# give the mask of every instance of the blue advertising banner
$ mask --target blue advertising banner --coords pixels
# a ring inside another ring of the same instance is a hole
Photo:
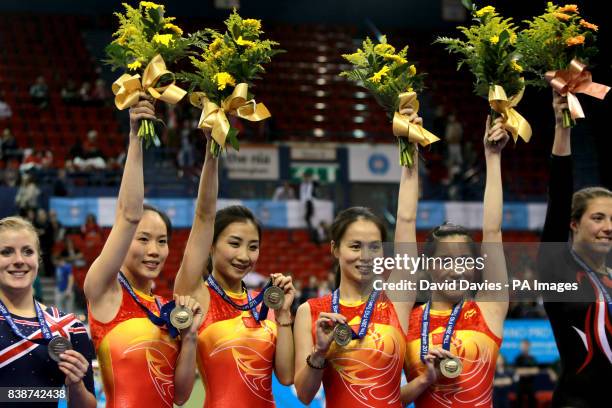
[[[501,353],[505,359],[507,364],[512,364],[520,353],[520,344],[522,340],[529,340],[530,344],[530,353],[536,360],[540,364],[546,364],[553,363],[559,359],[559,356],[551,326],[548,320],[544,319],[511,319],[504,322],[504,332]]]

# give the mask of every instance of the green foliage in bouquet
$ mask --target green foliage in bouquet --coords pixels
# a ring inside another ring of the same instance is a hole
[[[549,2],[545,13],[525,22],[529,26],[518,34],[517,48],[521,55],[521,61],[526,73],[530,74],[526,79],[526,83],[542,88],[550,86],[545,77],[546,72],[553,70],[566,70],[574,58],[587,65],[590,59],[599,51],[595,46],[597,26],[586,21],[580,16],[577,5],[567,5],[560,7]]]
[[[238,84],[246,84],[251,87],[254,80],[259,79],[261,74],[265,73],[264,64],[271,62],[272,57],[284,51],[274,47],[280,44],[272,40],[259,38],[265,33],[261,30],[261,21],[256,19],[243,19],[235,10],[224,23],[227,28],[225,34],[212,29],[206,29],[193,34],[190,39],[199,51],[197,55],[189,57],[195,72],[182,72],[177,77],[189,83],[190,91],[199,91],[204,93],[207,99],[220,106],[227,98],[231,96]],[[238,151],[237,129],[231,127],[227,137],[231,145]],[[218,156],[219,152],[225,147],[220,145],[213,136],[211,150],[214,156]],[[249,91],[247,99],[251,100],[253,96]]]
[[[515,47],[517,38],[516,29],[511,18],[502,18],[491,5],[477,10],[472,5],[473,24],[469,27],[458,27],[465,39],[438,37],[435,42],[445,45],[447,50],[451,53],[460,54],[460,58],[457,69],[461,68],[464,64],[468,66],[475,78],[474,90],[477,95],[488,99],[489,88],[494,85],[502,86],[508,96],[517,95],[524,88],[524,83],[521,77],[522,66],[517,63],[519,56]]]
[[[364,40],[361,47],[354,54],[344,54],[343,58],[353,65],[353,70],[343,71],[340,75],[354,82],[359,86],[368,90],[374,97],[378,104],[382,106],[390,120],[393,120],[395,114],[399,109],[400,100],[399,95],[408,92],[420,92],[423,88],[423,74],[418,74],[414,64],[410,63],[407,59],[408,45],[397,52],[393,46],[387,43],[386,36],[381,36],[378,43],[374,43],[369,37]],[[407,137],[399,137],[398,142],[400,146],[400,165],[405,166],[411,166],[414,149],[414,144],[408,141]]]
[[[166,63],[171,63],[186,55],[190,43],[188,39],[183,37],[183,30],[173,23],[175,17],[164,17],[164,6],[146,1],[141,1],[138,8],[134,8],[124,2],[125,13],[114,13],[119,21],[119,27],[113,35],[114,39],[106,48],[107,59],[105,60],[114,70],[119,69],[135,71],[144,68],[156,55],[160,54]]]

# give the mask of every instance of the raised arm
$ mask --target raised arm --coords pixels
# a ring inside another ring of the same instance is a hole
[[[483,230],[482,253],[485,258],[482,280],[498,284],[501,286],[500,290],[482,290],[477,293],[476,298],[488,324],[493,332],[500,337],[503,331],[503,324],[508,308],[507,270],[502,242],[502,234],[501,229],[503,217],[503,194],[501,170],[501,152],[509,138],[508,133],[502,128],[502,118],[497,118],[491,125],[488,117],[484,141],[486,166],[486,181],[483,208]]]
[[[203,278],[206,269],[213,238],[215,214],[218,191],[218,160],[210,154],[210,136],[207,134],[206,154],[199,185],[194,219],[181,264],[175,283],[174,290],[177,294],[194,296],[202,305],[206,314],[207,304],[207,292],[204,291]]]
[[[569,237],[569,224],[571,212],[571,202],[573,191],[573,174],[570,138],[570,128],[563,128],[563,110],[568,107],[566,98],[553,91],[553,106],[555,117],[555,130],[552,150],[548,191],[548,206],[541,241],[546,242],[566,242]]]
[[[395,251],[394,256],[398,254],[416,258],[418,254],[416,242],[416,224],[419,189],[419,180],[418,176],[419,168],[418,150],[415,148],[413,159],[413,168],[402,167],[400,180],[394,242]],[[409,316],[416,297],[416,292],[409,292],[401,295],[399,293],[388,294],[393,303],[399,318],[403,331],[407,333]],[[416,282],[417,274],[410,274],[410,271],[394,270],[389,277],[388,282],[399,282],[403,280],[410,280]],[[403,115],[409,116],[411,122],[422,126],[422,120],[410,107],[399,112]]]
[[[143,172],[143,150],[141,140],[137,134],[140,120],[145,119],[156,120],[153,104],[144,98],[130,109],[130,129],[128,150],[117,202],[115,220],[109,236],[100,254],[92,264],[86,276],[84,290],[93,311],[100,302],[102,296],[112,291],[119,294],[120,288],[116,278],[127,253],[136,230],[143,213],[144,189]]]

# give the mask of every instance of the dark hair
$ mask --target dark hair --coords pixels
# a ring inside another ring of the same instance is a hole
[[[355,222],[361,220],[369,221],[375,224],[379,230],[381,235],[381,240],[384,242],[387,238],[387,230],[382,220],[368,208],[357,206],[355,207],[351,207],[338,213],[330,228],[330,235],[335,247],[338,248],[341,240],[349,226]],[[336,263],[335,272],[335,288],[339,287],[341,274],[339,265]]]
[[[216,211],[212,244],[216,243],[219,236],[227,227],[233,223],[239,222],[243,223],[246,222],[250,222],[254,224],[258,233],[258,237],[261,243],[262,226],[261,225],[254,215],[247,207],[239,205],[232,205]],[[212,258],[210,255],[207,268],[209,273],[212,273]]]
[[[579,222],[586,210],[590,201],[593,199],[603,197],[612,198],[612,192],[604,187],[589,187],[576,191],[573,195],[572,199],[571,214],[571,220],[574,221]]]
[[[156,213],[159,215],[166,226],[167,232],[167,238],[168,242],[170,241],[172,233],[172,226],[171,221],[167,214],[161,210],[149,204],[143,204],[143,211],[151,211]]]
[[[438,244],[441,239],[452,236],[462,236],[468,238],[468,244],[473,255],[476,256],[478,252],[476,246],[472,237],[466,228],[462,226],[448,222],[445,223],[435,228],[429,232],[426,238],[424,249],[424,254],[429,257],[432,257],[436,252]]]

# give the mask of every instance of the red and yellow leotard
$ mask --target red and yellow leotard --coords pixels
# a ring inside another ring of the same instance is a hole
[[[96,350],[101,371],[108,408],[124,408],[143,407],[150,408],[173,407],[174,393],[174,370],[179,348],[178,343],[171,339],[167,331],[153,324],[127,291],[122,287],[122,302],[115,318],[107,323],[102,323],[94,319],[89,312],[92,338]],[[159,312],[154,298],[134,289],[142,304],[155,314]],[[163,305],[164,300],[158,298]]]
[[[403,368],[405,351],[405,338],[393,305],[382,293],[375,305],[366,335],[361,340],[353,340],[343,348],[333,342],[327,354],[328,367],[324,369],[323,380],[327,407],[373,408],[381,407],[392,408],[401,408],[400,396],[401,374]],[[340,300],[340,313],[345,316],[353,331],[358,332],[365,306],[364,302],[349,304]],[[331,312],[331,294],[323,297],[308,300],[311,312],[313,344],[316,336],[316,322],[321,312]]]
[[[462,372],[457,378],[451,379],[442,377],[421,394],[415,402],[416,407],[436,408],[440,407],[451,408],[492,407],[492,391],[496,362],[502,340],[491,332],[477,303],[473,301],[467,301],[463,306],[454,330],[451,340],[450,352],[460,358],[463,366]],[[420,358],[421,339],[420,334],[424,305],[413,309],[410,319],[407,341],[407,357],[409,364],[408,382],[425,371],[425,367]],[[452,310],[438,311],[431,309],[430,314],[429,339],[429,348],[441,348],[444,334]]]
[[[213,290],[207,286],[210,296],[209,307],[204,322],[200,328],[198,336],[198,365],[206,391],[205,408],[231,408],[238,407],[261,408],[275,408],[272,392],[272,373],[276,348],[277,328],[275,323],[270,320],[264,320],[259,323],[253,318],[251,312],[238,310],[226,302]],[[225,291],[235,304],[247,304],[247,294],[238,294]]]

